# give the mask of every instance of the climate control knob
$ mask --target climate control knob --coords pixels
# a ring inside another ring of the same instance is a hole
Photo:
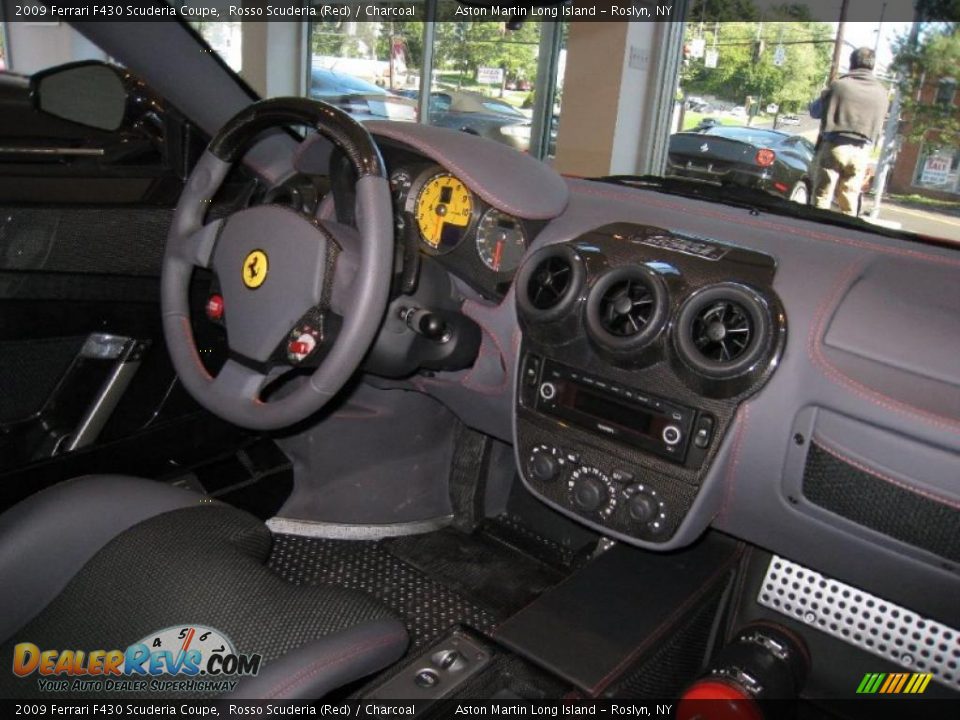
[[[642,523],[648,523],[656,519],[659,512],[659,505],[656,499],[652,496],[646,493],[640,492],[631,496],[628,502],[628,506],[629,514],[632,519]]]
[[[595,467],[580,467],[572,473],[568,484],[571,501],[575,508],[583,512],[599,514],[606,517],[611,514],[616,504],[616,491],[605,474]]]
[[[539,445],[532,450],[527,460],[527,470],[530,477],[535,480],[542,482],[550,482],[559,477],[562,467],[562,460],[559,456],[559,451],[546,445]]]
[[[645,528],[647,532],[655,535],[665,530],[667,526],[667,505],[660,497],[655,489],[643,484],[635,484],[626,488],[623,493],[630,518],[637,523]]]

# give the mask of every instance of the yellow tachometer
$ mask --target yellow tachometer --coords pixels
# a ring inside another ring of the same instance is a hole
[[[433,176],[423,185],[418,194],[415,207],[415,216],[422,239],[431,248],[439,252],[447,252],[456,247],[463,238],[471,221],[473,212],[473,199],[471,193],[462,182],[452,175],[443,173]]]

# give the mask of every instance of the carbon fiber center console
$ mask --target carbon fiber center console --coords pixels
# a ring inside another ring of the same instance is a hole
[[[528,488],[548,504],[606,534],[640,544],[663,544],[673,536],[697,496],[704,476],[740,402],[761,386],[774,368],[785,343],[785,316],[772,287],[776,262],[767,255],[647,226],[613,223],[570,242],[548,246],[531,255],[517,275],[517,303],[523,338],[517,387],[515,440],[522,477]]]

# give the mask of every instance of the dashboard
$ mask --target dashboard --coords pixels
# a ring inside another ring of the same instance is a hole
[[[419,252],[476,292],[461,294],[458,311],[480,327],[479,351],[469,368],[420,374],[398,381],[399,386],[429,394],[453,410],[464,423],[512,445],[521,482],[541,501],[601,534],[654,551],[668,551],[695,543],[710,526],[941,620],[956,619],[953,599],[960,590],[960,320],[960,254],[957,250],[648,190],[566,178],[521,153],[456,132],[396,123],[368,122],[392,176],[398,222],[412,223]]]

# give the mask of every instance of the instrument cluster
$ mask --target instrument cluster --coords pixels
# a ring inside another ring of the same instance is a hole
[[[433,257],[472,287],[487,297],[501,298],[505,295],[536,230],[532,223],[508,214],[485,203],[457,176],[433,163],[415,162],[394,166],[390,175],[390,182],[399,232],[405,232],[407,223],[413,223],[421,252]]]

